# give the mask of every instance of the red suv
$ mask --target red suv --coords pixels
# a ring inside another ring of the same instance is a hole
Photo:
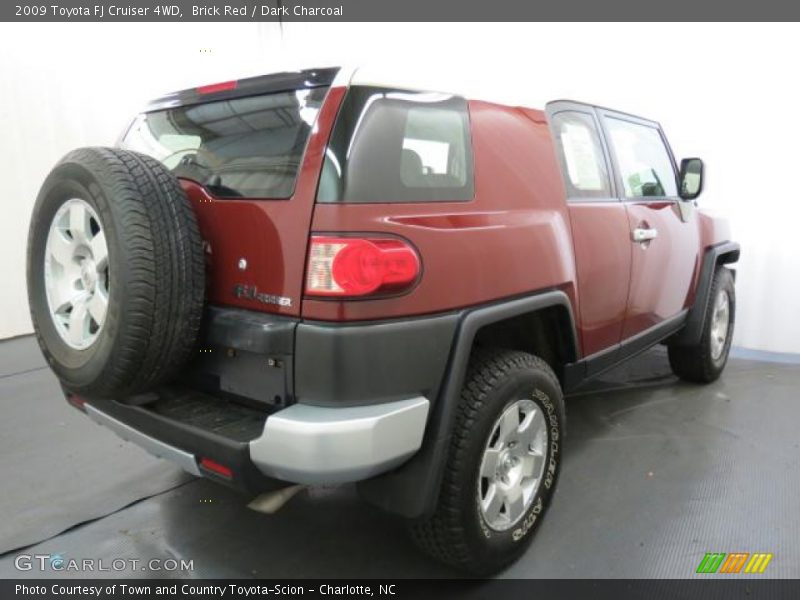
[[[193,473],[260,495],[251,506],[273,511],[301,485],[356,482],[363,498],[408,520],[414,538],[430,555],[457,567],[482,575],[498,570],[523,553],[552,496],[560,468],[564,433],[564,396],[590,378],[657,343],[666,344],[673,371],[685,380],[706,384],[719,377],[727,359],[735,319],[734,264],[740,255],[725,223],[701,213],[693,202],[702,190],[703,164],[698,158],[676,162],[658,123],[607,109],[569,101],[550,102],[544,111],[361,80],[339,69],[314,69],[209,85],[160,98],[134,119],[116,148],[86,148],[69,153],[45,180],[34,210],[28,248],[29,301],[38,340],[68,399],[90,418]]]

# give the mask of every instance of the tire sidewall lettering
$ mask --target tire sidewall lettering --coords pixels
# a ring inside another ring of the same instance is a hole
[[[544,510],[546,503],[545,497],[551,494],[556,481],[559,465],[560,441],[560,419],[556,407],[548,395],[537,387],[529,391],[526,397],[535,402],[545,411],[548,427],[548,460],[546,469],[543,475],[544,479],[537,490],[534,500],[522,520],[514,527],[506,531],[493,531],[486,523],[479,508],[480,498],[476,499],[476,509],[480,529],[484,537],[488,540],[498,537],[507,537],[513,542],[517,543],[526,539],[537,523]]]

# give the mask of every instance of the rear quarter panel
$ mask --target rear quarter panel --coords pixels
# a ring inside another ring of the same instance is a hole
[[[312,232],[337,232],[383,233],[403,236],[417,248],[421,257],[423,273],[416,287],[402,296],[370,300],[333,300],[303,299],[302,314],[305,318],[325,320],[366,320],[419,315],[478,305],[543,289],[561,288],[569,295],[576,315],[575,273],[570,226],[565,204],[563,186],[544,112],[508,107],[470,100],[469,105],[474,160],[475,198],[467,202],[344,204],[316,204],[312,221]]]

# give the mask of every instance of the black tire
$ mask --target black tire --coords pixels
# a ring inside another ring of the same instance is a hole
[[[189,357],[198,334],[204,302],[204,261],[201,238],[193,208],[177,180],[161,163],[144,155],[120,149],[102,148],[85,148],[70,152],[53,169],[42,186],[33,211],[28,240],[27,269],[29,304],[38,342],[50,366],[68,390],[87,397],[118,397],[142,392],[172,378]],[[48,232],[59,208],[72,198],[81,199],[93,209],[102,225],[108,251],[107,274],[108,302],[104,321],[91,345],[79,350],[66,343],[57,329],[49,309],[44,276],[44,264]]]
[[[728,358],[735,322],[735,310],[736,304],[734,280],[730,270],[720,265],[715,271],[710,289],[708,305],[704,317],[703,327],[700,342],[694,345],[668,345],[668,355],[671,368],[674,374],[686,381],[697,383],[709,383],[718,379],[725,367]],[[715,301],[720,293],[727,293],[729,305],[729,323],[726,338],[720,355],[715,358],[712,352],[712,322],[715,309]]]
[[[410,524],[412,537],[419,547],[437,560],[473,575],[488,575],[496,572],[518,559],[528,547],[554,492],[561,464],[561,443],[564,433],[564,407],[561,389],[557,378],[546,362],[530,354],[515,351],[486,349],[476,351],[472,357],[461,396],[440,495],[434,514],[428,519]],[[544,467],[540,484],[522,518],[504,532],[490,528],[479,507],[479,472],[484,451],[500,415],[518,399],[532,399],[543,412],[548,434]]]

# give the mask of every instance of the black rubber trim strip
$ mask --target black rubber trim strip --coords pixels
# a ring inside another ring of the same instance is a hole
[[[690,310],[684,330],[682,331],[670,341],[670,345],[689,346],[698,344],[701,339],[711,286],[716,267],[720,264],[736,263],[740,255],[740,245],[735,242],[726,241],[708,248],[705,253],[697,286],[694,304]]]
[[[437,501],[445,465],[457,408],[475,337],[480,328],[490,324],[529,313],[555,307],[559,307],[566,311],[571,327],[572,349],[578,348],[575,324],[568,296],[562,290],[551,290],[534,295],[501,302],[464,312],[458,326],[440,396],[432,407],[422,447],[402,468],[360,483],[358,487],[360,494],[368,501],[388,511],[411,519],[423,517],[431,513]]]
[[[684,310],[678,314],[652,327],[629,338],[621,343],[571,364],[565,367],[564,388],[565,393],[571,392],[589,379],[593,378],[644,351],[681,330],[687,321],[688,310]]]

